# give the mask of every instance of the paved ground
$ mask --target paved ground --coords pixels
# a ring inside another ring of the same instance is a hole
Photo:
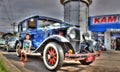
[[[88,66],[82,65],[77,61],[64,61],[64,62],[63,66],[56,72],[120,72],[120,65],[119,67],[120,63],[120,53],[119,51],[115,52],[117,51],[106,51],[108,52],[103,52],[99,58],[96,58],[96,61],[92,63],[92,64]],[[45,68],[45,67],[43,63],[42,58],[38,57],[40,56],[34,56],[36,57],[32,56],[29,56],[29,60],[30,60],[29,62],[25,63],[19,61],[19,56],[18,58],[15,54],[15,52],[8,52],[2,51],[2,52],[7,59],[12,63],[19,69],[22,71],[20,72],[51,72],[49,71]]]

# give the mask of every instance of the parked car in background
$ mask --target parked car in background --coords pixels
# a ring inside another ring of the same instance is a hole
[[[0,39],[0,47],[4,48],[5,46],[5,40],[1,38]]]
[[[18,38],[16,37],[12,37],[10,38],[6,41],[5,50],[9,52],[9,51],[14,50],[15,50],[15,44],[17,39],[18,41]]]

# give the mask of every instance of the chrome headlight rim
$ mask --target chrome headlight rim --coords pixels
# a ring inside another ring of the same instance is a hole
[[[69,28],[68,28],[67,32],[67,36],[71,39],[75,39],[77,34],[76,35],[76,31],[75,28],[77,27],[71,27]]]

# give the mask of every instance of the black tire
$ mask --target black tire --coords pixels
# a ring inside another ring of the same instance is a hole
[[[94,58],[94,60],[87,62],[86,59],[82,60],[80,60],[80,63],[83,65],[89,65],[94,62],[95,58],[95,56],[93,56]],[[86,58],[87,58],[87,57],[86,56]]]
[[[21,51],[20,53],[21,48],[20,50],[20,44],[18,43],[16,43],[15,46],[15,47],[16,54],[19,58],[20,56]]]
[[[6,44],[3,49],[5,52],[6,50]]]
[[[83,65],[89,65],[93,62],[86,62],[86,60],[82,60],[79,62]]]
[[[58,44],[54,42],[51,42],[47,44],[44,49],[43,54],[43,60],[46,67],[48,69],[52,71],[58,70],[63,64],[64,57],[64,53],[62,47]],[[53,60],[54,60],[54,61],[53,62]]]
[[[9,52],[10,50],[8,44],[6,47],[6,51]]]
[[[5,45],[4,48],[5,51],[9,52],[10,51],[8,45]]]

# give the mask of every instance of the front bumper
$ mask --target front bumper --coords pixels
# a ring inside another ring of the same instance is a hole
[[[66,53],[65,56],[65,60],[85,60],[87,58],[85,57],[91,56],[91,55],[96,57],[100,56],[100,52],[96,52],[94,53],[90,53],[78,54],[72,54]]]
[[[5,47],[5,45],[4,44],[0,44],[0,47]]]

